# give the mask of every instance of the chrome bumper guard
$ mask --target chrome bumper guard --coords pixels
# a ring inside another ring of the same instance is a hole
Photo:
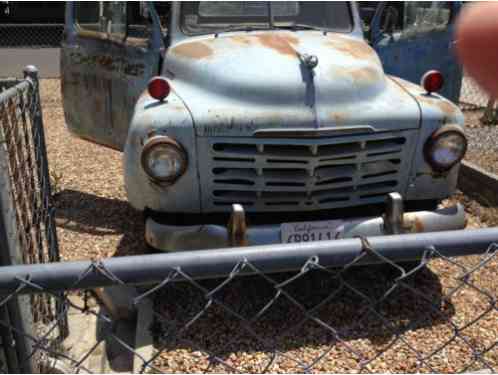
[[[179,251],[247,246],[281,244],[281,228],[278,224],[247,227],[243,206],[234,204],[228,226],[216,225],[172,226],[158,223],[149,217],[146,222],[145,235],[147,243],[154,248],[165,251]],[[463,229],[466,225],[466,219],[464,209],[460,204],[431,211],[404,212],[402,197],[397,193],[388,194],[386,213],[381,217],[370,217],[345,221],[344,228],[339,238],[368,237],[414,233],[434,232]]]

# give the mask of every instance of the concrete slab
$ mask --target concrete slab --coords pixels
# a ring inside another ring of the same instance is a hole
[[[150,359],[154,353],[152,336],[150,329],[153,322],[153,302],[149,299],[145,299],[140,302],[133,319],[114,319],[106,308],[96,303],[95,299],[89,298],[87,305],[89,311],[85,312],[82,311],[85,305],[83,298],[77,295],[72,295],[67,298],[77,307],[70,307],[68,313],[69,336],[62,343],[64,353],[74,361],[61,358],[53,359],[49,365],[51,372],[62,373],[86,372],[97,373],[136,373],[141,372],[144,361]],[[117,301],[110,301],[111,305],[119,303],[132,305],[132,299],[125,299],[137,292],[118,288],[113,291],[113,296],[117,290],[121,300]]]
[[[64,340],[63,345],[66,350],[69,357],[77,361],[81,361],[81,368],[90,372],[96,372],[100,373],[105,372],[106,366],[103,359],[105,351],[105,343],[102,339],[99,343],[97,328],[98,316],[91,312],[85,313],[76,308],[71,307],[68,312],[68,318],[69,336]],[[84,305],[82,298],[78,296],[69,296],[72,303],[79,307]],[[76,370],[74,362],[67,361],[63,361],[67,368]],[[91,308],[96,314],[101,310],[97,307]]]
[[[117,321],[106,319],[109,314],[103,307],[93,305],[87,313],[83,312],[79,309],[71,307],[68,313],[69,336],[64,340],[63,345],[69,357],[82,363],[78,366],[75,362],[67,360],[61,360],[62,364],[61,368],[69,369],[70,373],[79,369],[79,372],[106,373],[113,373],[132,372],[134,353],[125,347],[133,347],[135,336],[136,322],[123,320]],[[69,296],[70,301],[78,307],[84,306],[83,298],[76,296]],[[125,342],[124,346],[120,341]],[[116,336],[119,340],[112,337]]]
[[[154,351],[153,344],[153,339],[151,333],[151,329],[154,317],[153,314],[153,301],[146,297],[145,299],[141,300],[137,307],[137,316],[135,342],[135,352],[138,354],[134,356],[133,369],[133,373],[138,373],[145,372],[142,367],[145,361],[149,360],[153,355]]]
[[[498,207],[498,176],[485,170],[474,164],[467,161],[461,163],[458,180],[458,188],[464,193],[477,200],[482,205],[490,207]]]
[[[125,319],[130,320],[136,318],[136,310],[133,304],[133,300],[139,295],[135,287],[122,285],[94,289],[94,291],[98,298],[111,314],[114,320]]]

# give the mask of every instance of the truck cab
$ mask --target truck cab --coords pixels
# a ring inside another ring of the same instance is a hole
[[[64,109],[68,129],[79,137],[122,151],[126,190],[132,206],[144,212],[146,220],[145,241],[154,248],[172,251],[326,240],[349,237],[459,229],[466,225],[462,206],[440,208],[437,203],[455,192],[459,165],[468,145],[463,130],[463,115],[451,100],[457,100],[462,74],[452,55],[452,25],[459,3],[415,2],[407,5],[379,3],[362,18],[356,2],[184,2],[157,9],[149,2],[140,7],[140,17],[129,17],[129,5],[119,2],[69,3],[66,9],[66,34],[61,57]]]

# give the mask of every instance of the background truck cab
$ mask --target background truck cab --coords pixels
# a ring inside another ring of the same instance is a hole
[[[77,136],[124,152],[125,183],[131,205],[147,213],[146,240],[152,246],[170,251],[233,245],[308,241],[362,235],[455,229],[465,225],[461,207],[404,214],[403,201],[409,209],[435,208],[438,201],[451,195],[456,185],[458,162],[465,152],[466,142],[461,127],[464,118],[458,108],[443,97],[456,101],[460,92],[461,72],[452,54],[452,24],[460,4],[449,2],[428,2],[361,4],[362,18],[356,3],[187,3],[164,6],[157,10],[150,2],[141,7],[142,23],[130,18],[130,5],[119,2],[93,3],[69,3],[66,10],[66,35],[62,56],[64,110],[68,129]],[[439,69],[445,82],[440,96],[410,82],[418,83],[426,72]],[[363,207],[359,214],[338,210],[384,204],[387,200],[384,217],[374,217]],[[173,178],[159,178],[153,174],[162,169],[175,169]],[[436,165],[434,158],[450,161],[447,168]]]

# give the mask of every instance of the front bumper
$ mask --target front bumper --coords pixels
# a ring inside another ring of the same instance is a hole
[[[161,224],[150,218],[146,219],[145,237],[148,244],[154,248],[165,251],[179,251],[261,245],[281,244],[281,226],[277,224],[248,227],[245,222],[245,217],[243,209],[240,205],[234,205],[231,218],[226,226],[209,224],[188,226],[178,226]],[[381,217],[369,217],[344,221],[344,226],[338,238],[369,237],[393,234],[432,232],[463,229],[466,225],[464,208],[460,205],[438,209],[434,211],[423,211],[404,213],[402,199],[396,192],[388,195],[386,214]]]

